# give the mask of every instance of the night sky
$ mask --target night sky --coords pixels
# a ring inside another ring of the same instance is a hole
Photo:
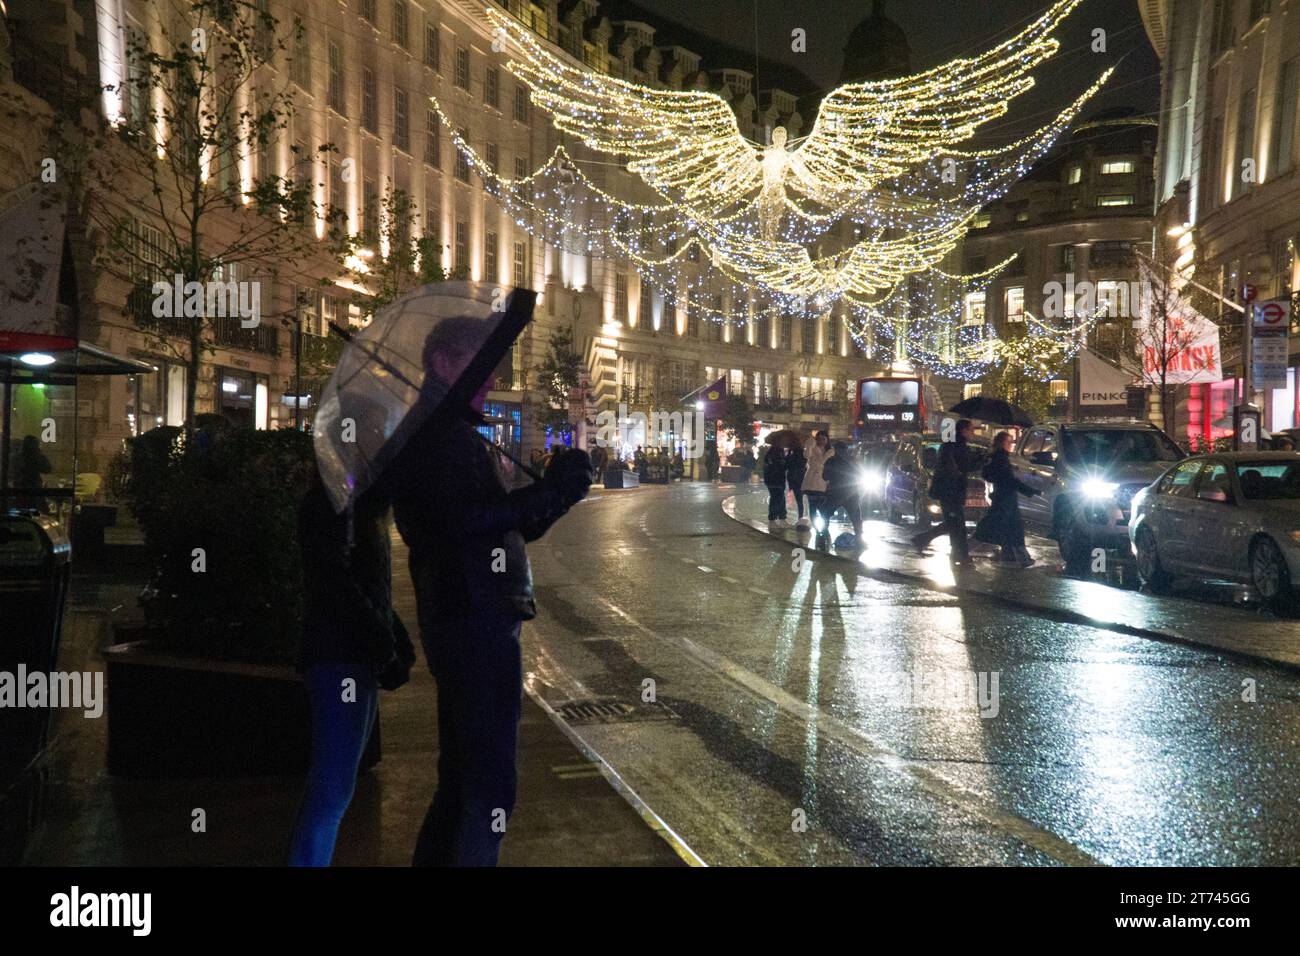
[[[1036,71],[1038,86],[1017,100],[998,134],[1019,135],[1049,119],[1042,111],[1055,112],[1085,88],[1107,67],[1125,56],[1118,70],[1084,115],[1105,108],[1125,106],[1154,115],[1159,107],[1159,62],[1144,31],[1135,0],[1084,0],[1057,34],[1063,45],[1057,56]],[[656,27],[671,19],[750,52],[756,48],[764,55],[795,66],[819,86],[829,89],[838,84],[845,43],[852,29],[872,12],[871,0],[644,0],[642,4],[656,14]],[[884,13],[904,29],[911,46],[914,73],[961,56],[973,55],[1001,43],[1050,6],[1049,0],[885,0]],[[806,29],[809,52],[801,55],[790,51],[790,35],[795,26]],[[1107,30],[1108,53],[1096,54],[1089,49],[1094,28]],[[753,70],[752,60],[748,63],[726,64]],[[725,64],[706,63],[711,70]]]

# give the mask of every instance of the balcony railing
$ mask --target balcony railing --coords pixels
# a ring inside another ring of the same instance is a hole
[[[808,397],[799,399],[799,410],[802,415],[836,416],[839,412],[840,405],[839,401]]]
[[[213,329],[213,343],[219,347],[234,348],[276,356],[280,353],[279,339],[276,329],[272,326],[260,324],[251,328],[243,328],[238,317],[218,317],[211,320]]]
[[[791,413],[793,404],[791,399],[777,396],[759,395],[754,404],[755,410],[764,412],[785,413]]]

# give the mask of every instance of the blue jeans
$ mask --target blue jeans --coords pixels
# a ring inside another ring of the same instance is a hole
[[[289,852],[289,866],[330,866],[340,823],[353,795],[360,762],[377,717],[378,685],[370,667],[352,662],[321,662],[310,666],[305,673],[310,712],[312,741],[306,791],[295,824]],[[345,694],[343,682],[349,679],[355,681],[355,693]]]
[[[515,805],[517,781],[516,748],[521,709],[522,681],[518,618],[478,617],[471,620],[441,622],[422,629],[421,636],[429,666],[436,680],[439,734],[438,785],[417,840],[413,861],[414,866],[495,866],[507,821]]]

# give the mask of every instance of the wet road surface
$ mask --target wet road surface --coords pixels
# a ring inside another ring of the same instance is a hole
[[[722,514],[721,501],[737,490],[687,484],[593,497],[530,547],[541,614],[525,628],[525,668],[530,692],[567,717],[570,728],[692,852],[707,864],[994,864],[1294,864],[1300,861],[1300,823],[1292,810],[1300,783],[1300,676],[1263,664],[1009,609],[982,598],[858,575],[851,566],[757,533]]]

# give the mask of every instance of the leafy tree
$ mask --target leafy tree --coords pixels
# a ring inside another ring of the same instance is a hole
[[[303,27],[299,21],[287,27],[251,0],[177,0],[160,19],[164,38],[157,50],[133,30],[127,37],[127,78],[110,90],[121,98],[123,121],[101,131],[92,166],[89,219],[105,238],[99,265],[132,285],[126,313],[157,337],[157,344],[188,364],[185,416],[188,429],[195,421],[197,387],[203,354],[214,350],[217,315],[154,317],[154,282],[228,280],[235,269],[274,278],[321,247],[313,227],[322,219],[330,225],[327,236],[336,240],[342,211],[319,209],[313,199],[316,163],[327,158],[333,147],[291,144],[292,168],[280,175],[266,159],[279,140],[288,135],[297,109],[293,85],[271,89],[265,67],[275,59],[290,59]]]
[[[752,407],[744,395],[729,393],[725,403],[720,425],[729,437],[733,439],[740,437],[742,441],[750,444],[753,440],[755,419]]]
[[[536,381],[537,398],[533,403],[534,417],[539,426],[567,435],[575,431],[575,424],[570,417],[569,398],[572,391],[579,386],[584,365],[583,358],[574,349],[574,337],[571,330],[559,329],[552,333],[548,341],[548,351],[537,370]]]

